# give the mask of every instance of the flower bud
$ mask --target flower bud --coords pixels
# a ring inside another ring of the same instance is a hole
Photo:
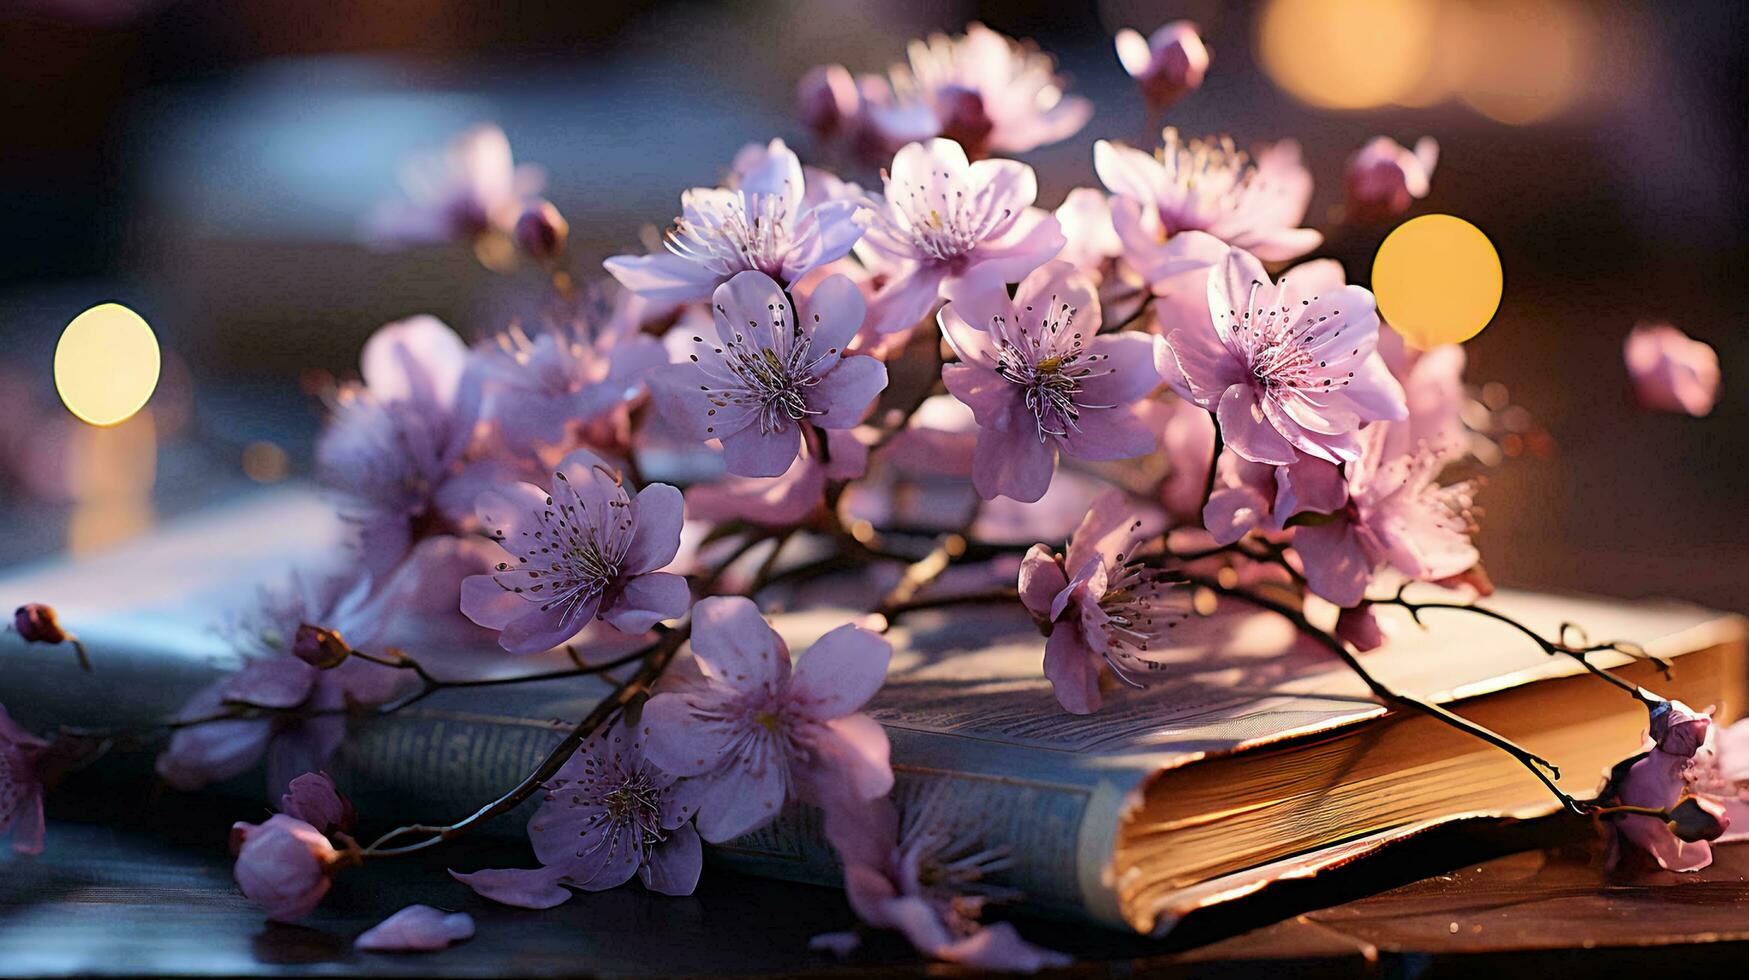
[[[1720,380],[1719,360],[1716,352],[1709,345],[1691,338],[1667,323],[1650,324],[1641,323],[1632,330],[1624,344],[1624,359],[1634,392],[1641,406],[1650,410],[1686,414],[1700,418],[1710,413],[1716,401]]]
[[[1687,842],[1710,841],[1717,839],[1729,829],[1730,819],[1722,804],[1709,798],[1697,796],[1686,796],[1670,811],[1671,817],[1669,822],[1672,832],[1681,840]]]
[[[1660,751],[1684,758],[1694,756],[1704,742],[1711,723],[1710,713],[1696,712],[1681,701],[1668,700],[1659,702],[1650,709],[1649,734]]]
[[[356,812],[348,799],[339,792],[332,779],[324,773],[309,772],[292,779],[280,801],[280,812],[309,824],[324,833],[336,831],[350,833],[356,824]]]
[[[1426,196],[1430,189],[1431,174],[1437,161],[1438,145],[1431,137],[1423,137],[1412,152],[1388,137],[1380,136],[1370,141],[1349,159],[1346,172],[1347,207],[1349,219],[1353,221],[1376,221],[1388,219],[1407,210],[1415,200]]]
[[[1378,621],[1370,608],[1364,607],[1342,608],[1338,619],[1335,631],[1338,637],[1350,644],[1357,650],[1364,652],[1376,649],[1384,643],[1384,637]]]
[[[293,640],[292,651],[297,657],[312,666],[324,670],[335,667],[346,660],[352,651],[339,632],[305,623],[299,626]]]
[[[1145,40],[1137,31],[1126,28],[1119,31],[1114,38],[1119,59],[1128,74],[1134,78],[1148,103],[1158,109],[1167,108],[1200,87],[1209,63],[1209,53],[1194,23],[1182,20],[1165,24]]]
[[[827,136],[837,133],[856,116],[860,102],[860,97],[856,81],[845,67],[834,64],[814,67],[801,77],[796,86],[796,109],[800,120],[818,135]]]
[[[271,920],[286,922],[294,921],[310,913],[330,889],[331,874],[346,864],[345,855],[335,849],[326,837],[304,821],[279,813],[258,826],[240,822],[233,826],[231,838],[237,857],[233,875],[243,895],[263,908]]]
[[[42,603],[28,603],[16,608],[13,627],[20,637],[27,642],[58,644],[69,638],[59,624],[53,608]]]
[[[568,223],[554,205],[542,199],[530,205],[519,218],[515,227],[515,239],[518,246],[526,255],[538,261],[547,262],[557,258],[565,249],[568,238]]]

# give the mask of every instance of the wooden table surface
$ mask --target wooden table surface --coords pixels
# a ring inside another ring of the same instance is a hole
[[[770,882],[708,868],[696,896],[679,899],[650,895],[635,884],[607,893],[579,894],[562,907],[538,913],[483,901],[442,873],[446,863],[466,869],[528,863],[526,845],[481,839],[457,841],[447,851],[350,871],[313,916],[296,926],[267,923],[232,885],[223,832],[233,818],[260,818],[260,808],[241,801],[168,796],[151,799],[129,787],[54,804],[46,853],[36,858],[0,856],[0,974],[26,976],[82,974],[536,976],[914,972],[923,966],[896,937],[876,934],[846,963],[806,949],[809,936],[852,927],[854,917],[838,891]],[[1723,848],[1716,866],[1694,876],[1644,870],[1606,878],[1585,842],[1589,828],[1577,819],[1522,826],[1507,836],[1449,838],[1188,923],[1167,941],[1150,941],[1068,923],[1022,920],[1027,936],[1082,958],[1069,973],[1175,975],[1435,976],[1486,971],[1507,977],[1658,971],[1661,977],[1715,969],[1739,976],[1749,949],[1749,845]],[[413,901],[466,910],[478,921],[477,937],[444,953],[408,955],[356,953],[350,943],[360,931]],[[1566,846],[1525,850],[1488,861],[1473,854],[1519,843],[1567,840]]]

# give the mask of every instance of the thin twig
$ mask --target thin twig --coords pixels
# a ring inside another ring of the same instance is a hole
[[[638,695],[646,692],[663,671],[689,635],[689,625],[664,631],[663,636],[647,651],[640,669],[595,706],[542,761],[539,765],[510,790],[463,819],[447,825],[412,824],[389,831],[363,850],[363,856],[371,858],[391,857],[422,851],[459,836],[516,807],[539,791],[590,738]],[[395,840],[420,834],[427,835],[423,840],[395,847],[386,846]]]
[[[1424,713],[1454,728],[1497,747],[1511,755],[1542,782],[1563,805],[1575,813],[1588,813],[1587,807],[1559,788],[1555,781],[1561,776],[1558,767],[1507,738],[1453,713],[1442,706],[1399,693],[1373,676],[1340,639],[1310,623],[1299,609],[1239,588],[1230,588],[1213,581],[1192,578],[1191,582],[1216,593],[1238,599],[1285,617],[1304,634],[1322,644],[1344,662],[1363,682],[1374,695],[1384,701]]]
[[[1369,600],[1370,605],[1399,607],[1405,609],[1416,623],[1422,625],[1421,612],[1428,610],[1448,610],[1469,612],[1507,625],[1532,640],[1548,655],[1565,655],[1575,660],[1594,676],[1623,690],[1649,708],[1662,700],[1647,696],[1641,688],[1593,664],[1588,658],[1588,654],[1609,651],[1633,655],[1633,651],[1623,649],[1624,644],[1619,641],[1575,647],[1559,641],[1550,640],[1510,616],[1490,608],[1474,604],[1438,601],[1428,602],[1412,601],[1405,598],[1402,588],[1393,599]],[[1668,669],[1668,665],[1660,659],[1647,657],[1661,668]]]

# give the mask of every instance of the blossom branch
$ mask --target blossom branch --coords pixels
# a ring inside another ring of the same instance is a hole
[[[1622,690],[1649,707],[1663,700],[1647,693],[1641,688],[1599,667],[1588,659],[1589,654],[1610,651],[1648,659],[1662,670],[1668,671],[1669,663],[1649,655],[1634,645],[1616,641],[1578,646],[1568,644],[1562,640],[1551,640],[1508,615],[1487,607],[1466,603],[1437,601],[1429,602],[1412,601],[1405,597],[1406,585],[1392,599],[1368,601],[1370,605],[1399,607],[1405,610],[1418,625],[1424,625],[1420,616],[1427,610],[1443,610],[1464,611],[1490,619],[1508,626],[1534,641],[1548,656],[1565,655],[1575,660],[1594,676]]]
[[[1356,674],[1376,697],[1386,702],[1424,713],[1445,724],[1505,751],[1525,766],[1567,809],[1580,814],[1588,813],[1590,808],[1559,788],[1555,781],[1561,775],[1558,767],[1507,738],[1462,717],[1439,705],[1399,693],[1372,675],[1341,639],[1313,625],[1297,608],[1240,588],[1230,588],[1212,580],[1189,578],[1189,582],[1218,594],[1235,598],[1284,617],[1305,635],[1325,646]]]
[[[689,635],[690,626],[673,629],[663,628],[661,637],[648,649],[640,652],[643,662],[639,670],[598,703],[545,758],[539,765],[510,790],[463,819],[447,825],[412,824],[391,830],[363,849],[362,856],[368,858],[392,857],[419,852],[461,835],[515,808],[539,790],[590,737],[639,695],[644,694],[662,673]],[[426,834],[422,841],[391,847],[394,840]]]

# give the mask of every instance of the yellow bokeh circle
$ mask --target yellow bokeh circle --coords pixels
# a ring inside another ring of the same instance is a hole
[[[1413,346],[1421,349],[1468,340],[1485,328],[1498,310],[1503,288],[1503,272],[1497,251],[1484,233],[1473,224],[1451,215],[1431,214],[1412,219],[1391,232],[1379,248],[1372,267],[1372,284],[1381,317]]]
[[[101,427],[120,423],[139,411],[153,394],[160,374],[160,350],[151,328],[137,313],[119,304],[107,303],[90,308],[72,320],[61,335],[55,352],[54,373],[56,388],[64,404],[77,418]]]
[[[1277,84],[1303,101],[1325,109],[1359,109],[1381,106],[1410,96],[1423,80],[1437,52],[1436,7],[1432,0],[1271,0],[1258,18],[1257,49],[1264,69]]]

